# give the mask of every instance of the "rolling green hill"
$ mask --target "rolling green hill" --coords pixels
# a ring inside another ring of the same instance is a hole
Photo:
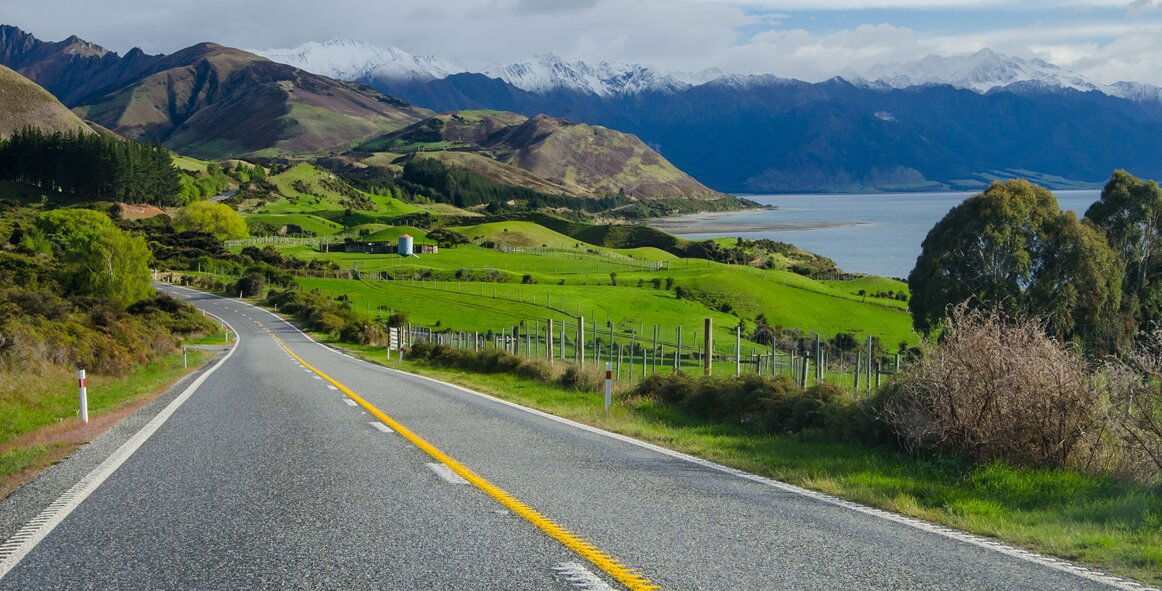
[[[241,196],[241,209],[251,209],[256,213],[304,213],[343,212],[348,209],[373,212],[387,216],[395,216],[425,211],[420,207],[388,196],[376,195],[357,190],[332,173],[310,164],[299,164],[268,178],[269,182],[277,191],[262,203],[248,203],[246,194]]]
[[[246,214],[245,218],[248,223],[260,223],[275,227],[284,227],[293,224],[317,236],[329,236],[337,233],[345,229],[342,225],[314,215],[306,214]]]
[[[300,258],[332,261],[344,269],[358,268],[363,273],[384,272],[396,279],[424,277],[454,282],[460,276],[464,293],[489,294],[493,290],[521,290],[526,302],[510,302],[515,296],[490,304],[496,314],[528,314],[528,310],[509,310],[510,304],[524,307],[533,292],[571,314],[590,310],[600,318],[636,317],[641,323],[667,325],[675,321],[664,312],[674,306],[696,311],[687,323],[706,315],[722,319],[733,329],[740,317],[752,323],[761,313],[771,325],[829,338],[840,332],[878,336],[889,350],[895,350],[899,343],[917,343],[906,308],[899,301],[860,297],[857,292],[882,279],[862,278],[852,282],[816,280],[787,271],[761,269],[697,259],[679,258],[650,249],[620,250],[585,245],[581,248],[535,248],[522,252],[507,252],[471,245],[440,249],[440,253],[417,258],[349,253],[321,253],[310,246],[279,245],[282,253]],[[507,227],[512,232],[536,232],[524,222],[500,222],[454,229],[480,239],[502,234]],[[401,291],[393,297],[381,296],[362,302],[372,309],[384,305],[398,309],[429,309],[433,303],[405,301]],[[303,286],[328,287],[339,293],[349,293],[359,303],[353,280],[326,280],[340,283],[313,283],[310,279]],[[454,306],[446,308],[439,319],[445,327],[459,327],[460,311]],[[614,311],[621,302],[645,298],[621,312]],[[372,281],[378,290],[392,290],[386,282]],[[536,235],[547,240],[553,231],[545,229]],[[687,293],[683,299],[675,297],[679,286]]]

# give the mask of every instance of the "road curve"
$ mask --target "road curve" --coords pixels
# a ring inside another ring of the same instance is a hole
[[[1139,589],[1138,585],[1001,546],[989,547],[972,538],[720,468],[426,379],[358,361],[318,344],[272,314],[237,301],[167,286],[161,288],[225,320],[239,332],[239,344],[149,436],[43,536],[45,517],[24,528],[43,532],[0,545],[19,549],[19,560],[0,569],[0,589],[501,589],[512,590],[625,589],[616,572],[555,537],[518,508],[523,505],[641,577],[639,586],[678,590],[875,589],[996,589],[1044,590]],[[456,465],[505,493],[520,505],[507,505],[457,473]],[[408,432],[452,460],[445,464],[408,437]],[[15,494],[0,504],[0,515],[26,500]]]

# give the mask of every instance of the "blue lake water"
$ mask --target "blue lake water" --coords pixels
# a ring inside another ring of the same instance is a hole
[[[747,195],[750,199],[765,205],[776,205],[778,210],[751,211],[722,214],[700,214],[667,219],[658,226],[690,240],[727,236],[740,236],[747,239],[766,238],[789,243],[833,259],[845,271],[904,278],[911,271],[928,231],[953,207],[974,193],[904,193],[900,194],[871,194]],[[1054,191],[1062,208],[1074,211],[1080,216],[1101,195],[1098,190]]]

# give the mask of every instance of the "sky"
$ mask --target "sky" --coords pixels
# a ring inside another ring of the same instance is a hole
[[[340,37],[422,54],[435,54],[473,70],[542,53],[554,53],[566,58],[641,63],[669,70],[694,72],[711,67],[738,73],[766,73],[815,81],[881,64],[914,60],[929,54],[957,55],[985,48],[1012,55],[1045,59],[1103,83],[1130,80],[1162,85],[1162,0],[829,0],[334,0],[303,2],[296,0],[200,0],[196,2],[126,0],[0,0],[0,22],[19,26],[45,40],[59,40],[73,34],[121,53],[137,45],[149,53],[168,52],[205,40],[248,49],[282,48]]]

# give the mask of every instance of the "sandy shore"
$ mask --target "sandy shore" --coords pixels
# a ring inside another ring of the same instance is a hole
[[[725,234],[803,230],[808,230],[855,226],[863,222],[832,222],[748,221],[728,218],[751,212],[764,212],[770,210],[764,209],[692,214],[667,218],[658,218],[646,221],[646,225],[674,234]]]

